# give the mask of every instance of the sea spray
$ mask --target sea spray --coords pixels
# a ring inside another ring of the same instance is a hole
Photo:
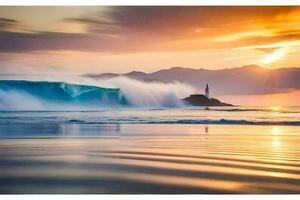
[[[27,93],[23,91],[5,91],[0,89],[0,111],[7,111],[26,110],[45,110],[46,108],[42,100]]]
[[[165,83],[154,81],[148,82],[132,79],[122,76],[117,77],[99,81],[98,84],[103,86],[120,88],[121,92],[123,93],[130,103],[136,107],[151,108],[156,107],[183,107],[184,105],[180,99],[185,97],[189,95],[195,91],[194,88],[186,84],[178,82],[169,83]]]
[[[55,82],[51,81],[33,81],[29,80],[25,81],[15,80],[0,80],[0,111],[12,110],[57,110],[61,111],[78,110],[94,110],[110,108],[130,107],[151,108],[170,108],[183,107],[184,105],[180,99],[192,93],[196,90],[188,85],[177,82],[172,83],[152,82],[146,82],[120,76],[122,77],[118,77],[104,80],[95,80],[90,78],[74,77],[67,77],[68,82],[59,82],[58,77]]]

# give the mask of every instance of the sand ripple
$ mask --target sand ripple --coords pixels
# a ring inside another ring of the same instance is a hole
[[[209,133],[203,134],[196,133],[169,135],[137,135],[111,136],[92,138],[63,138],[41,139],[0,139],[0,193],[7,193],[132,193],[279,193],[300,193],[300,139],[298,134],[243,134],[247,127],[231,127],[233,134],[220,134],[220,132],[214,132],[214,126],[212,126]],[[203,129],[204,125],[199,125],[195,128]],[[227,126],[226,131],[230,130]]]

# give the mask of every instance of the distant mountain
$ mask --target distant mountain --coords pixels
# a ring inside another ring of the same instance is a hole
[[[123,76],[145,81],[152,81],[173,82],[177,81],[189,84],[199,89],[202,94],[205,84],[209,84],[212,95],[249,94],[263,94],[274,93],[297,89],[300,89],[300,68],[290,68],[268,69],[255,65],[241,66],[243,67],[216,70],[198,69],[175,67],[158,71],[151,73],[147,73],[136,71],[124,74],[115,74],[111,73],[97,74],[90,74],[84,75],[97,79],[104,79]]]

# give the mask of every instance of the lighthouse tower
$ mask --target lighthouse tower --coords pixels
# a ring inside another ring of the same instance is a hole
[[[206,85],[205,91],[205,95],[209,100],[209,88],[207,83]]]

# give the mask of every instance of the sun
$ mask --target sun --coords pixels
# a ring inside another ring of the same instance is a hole
[[[282,107],[280,106],[272,106],[269,108],[271,111],[275,111],[276,112],[281,111]]]
[[[266,55],[262,60],[262,63],[267,64],[273,63],[282,58],[286,55],[289,49],[288,47],[283,47],[281,48],[280,48],[276,50],[270,54]]]

